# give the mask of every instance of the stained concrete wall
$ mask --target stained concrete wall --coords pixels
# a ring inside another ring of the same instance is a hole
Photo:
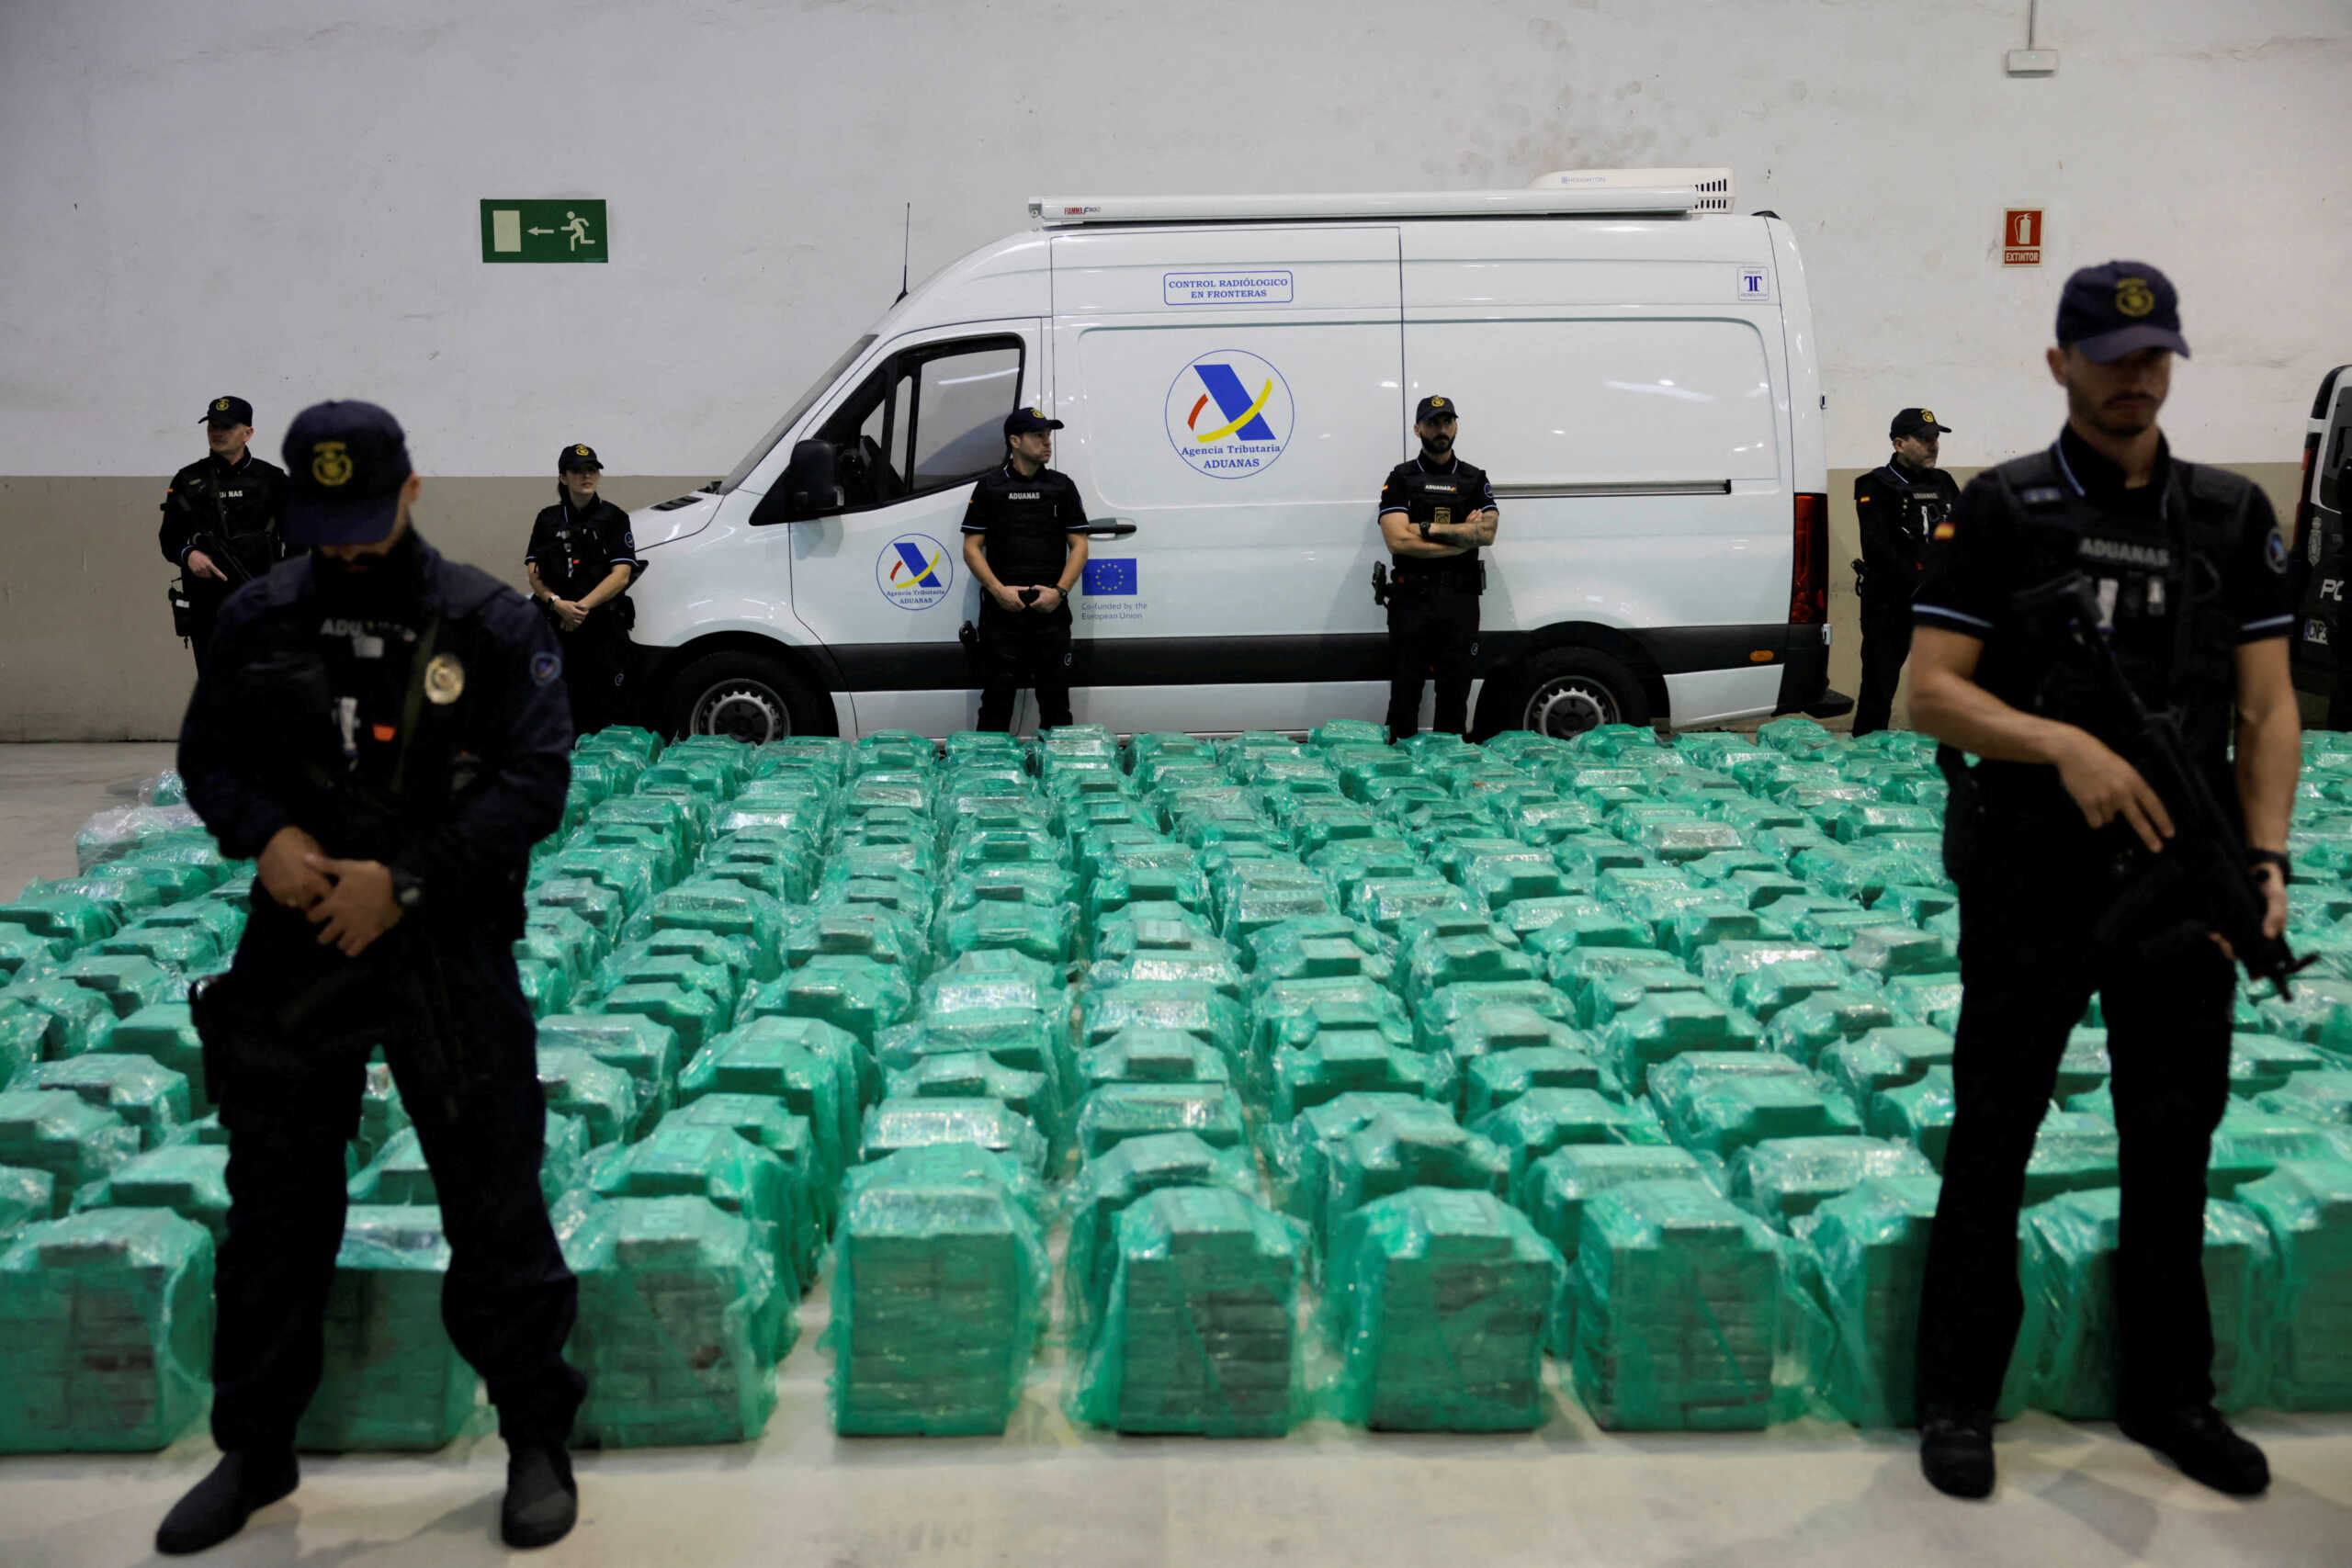
[[[1924,401],[1955,427],[1946,461],[1978,466],[2047,440],[2057,407],[2036,362],[2064,269],[2121,253],[2157,260],[2181,283],[2197,360],[2179,376],[2166,423],[2183,452],[2255,470],[2297,459],[2302,416],[2321,373],[2352,355],[2351,181],[2338,154],[2352,24],[2342,0],[2153,0],[2130,7],[2043,0],[2039,43],[2063,54],[2055,78],[2010,80],[2000,57],[2024,42],[2026,0],[1892,8],[1856,1],[1347,0],[1173,8],[1136,0],[1009,0],[985,6],[883,0],[519,0],[359,5],[351,0],[81,0],[0,8],[0,738],[162,734],[182,696],[151,536],[161,477],[196,455],[195,412],[221,390],[254,400],[267,452],[298,406],[321,396],[368,395],[400,412],[435,490],[426,521],[458,554],[507,570],[559,444],[592,440],[647,501],[719,474],[897,291],[900,213],[910,199],[915,276],[1023,224],[1027,197],[1058,192],[1494,187],[1564,166],[1731,164],[1743,208],[1781,211],[1799,233],[1815,299],[1834,468],[1879,462],[1892,408]],[[599,266],[484,266],[479,254],[481,198],[572,195],[610,201],[612,262]],[[2050,209],[2048,267],[1998,266],[1999,209],[2012,203]]]

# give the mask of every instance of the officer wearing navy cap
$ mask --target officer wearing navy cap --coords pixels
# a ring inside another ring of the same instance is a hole
[[[597,494],[603,465],[594,448],[577,442],[562,447],[558,459],[559,500],[536,517],[524,558],[532,592],[558,633],[576,732],[586,734],[626,719],[624,698],[632,665],[629,628],[634,625],[634,606],[625,594],[645,566],[636,555],[629,514]]]
[[[254,411],[244,399],[224,395],[211,400],[202,416],[209,455],[175,473],[163,503],[158,544],[164,556],[180,569],[183,577],[171,594],[176,631],[189,641],[200,671],[220,607],[234,587],[287,558],[279,526],[287,478],[283,470],[250,453]]]
[[[1484,569],[1477,550],[1494,543],[1500,513],[1486,471],[1459,459],[1454,451],[1459,410],[1447,396],[1420,399],[1414,421],[1421,452],[1391,470],[1381,488],[1378,524],[1393,561],[1384,587],[1375,582],[1376,599],[1384,590],[1388,612],[1391,687],[1386,720],[1393,739],[1401,740],[1417,734],[1423,682],[1435,681],[1434,730],[1460,734],[1467,730],[1469,692],[1477,641]]]
[[[1861,686],[1851,732],[1858,736],[1885,728],[1911,638],[1910,604],[1932,532],[1947,519],[1959,493],[1955,480],[1937,466],[1940,435],[1951,432],[1926,408],[1900,410],[1890,423],[1891,457],[1886,464],[1857,478],[1853,490],[1863,558],[1855,562],[1861,609]]]
[[[229,971],[192,995],[209,1089],[230,1138],[228,1230],[216,1266],[212,1431],[222,1460],[172,1511],[157,1533],[160,1551],[196,1552],[237,1533],[252,1512],[295,1489],[297,1427],[322,1375],[322,1324],[345,1213],[345,1161],[371,1052],[381,1047],[432,1171],[450,1253],[442,1316],[454,1345],[484,1377],[510,1453],[502,1531],[513,1546],[546,1545],[571,1529],[577,1500],[564,1443],[586,1384],[562,1355],[577,1299],[538,1185],[546,1111],[536,1069],[536,1032],[510,951],[524,924],[523,880],[532,845],[561,822],[572,736],[554,636],[526,600],[480,570],[449,561],[418,535],[412,513],[421,491],[399,423],[379,406],[340,400],[305,409],[287,434],[286,539],[302,551],[229,598],[184,724],[177,758],[189,800],[229,857],[257,861],[250,917]]]
[[[1949,780],[1945,856],[1960,894],[1962,1001],[1953,1052],[1957,1102],[1928,1258],[1918,1333],[1917,1393],[1925,1477],[1948,1495],[1983,1497],[1995,1484],[1992,1423],[2021,1318],[2017,1230],[2024,1176],[2069,1037],[2096,991],[2102,997],[2121,1161],[2122,1226],[2114,1269],[2116,1412],[2121,1429],[2211,1488],[2244,1496],[2267,1488],[2267,1461],[2214,1410],[2213,1336],[2202,1270],[2209,1142],[2228,1103],[2236,970],[2193,888],[2162,874],[2184,802],[2162,795],[2135,764],[2141,737],[2070,624],[2022,594],[2068,579],[2088,587],[2125,677],[2148,710],[2169,710],[2216,797],[2242,818],[2248,881],[2267,901],[2267,934],[2285,929],[2287,838],[2300,758],[2297,704],[2290,675],[2287,550],[2265,495],[2243,478],[2174,457],[2157,423],[2177,360],[2188,356],[2174,286],[2152,265],[2120,260],[2075,272],[2065,286],[2046,364],[2067,398],[2067,422],[2051,447],[1977,475],[1936,535],[1914,604],[1913,722],[1937,738]]]
[[[978,728],[1009,732],[1017,693],[1025,686],[1035,691],[1039,729],[1073,723],[1069,698],[1072,617],[1067,598],[1080,579],[1088,558],[1088,520],[1075,483],[1046,465],[1052,454],[1052,434],[1065,425],[1033,408],[1016,409],[1002,423],[1008,459],[976,482],[962,526],[964,560],[984,593],[976,636],[982,681]]]

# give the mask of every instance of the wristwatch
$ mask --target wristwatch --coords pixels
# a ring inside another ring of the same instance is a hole
[[[2291,884],[2295,880],[2290,859],[2285,852],[2265,850],[2254,850],[2249,852],[2250,865],[2256,867],[2267,865],[2275,867],[2278,872],[2282,884]]]
[[[413,910],[421,905],[424,897],[424,885],[413,873],[397,865],[389,868],[394,901],[402,910]]]

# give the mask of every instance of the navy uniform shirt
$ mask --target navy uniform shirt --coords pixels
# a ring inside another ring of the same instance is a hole
[[[1432,464],[1422,455],[1393,468],[1383,484],[1379,504],[1380,514],[1404,512],[1412,522],[1458,526],[1480,510],[1499,510],[1487,472],[1456,457],[1444,468]],[[1399,578],[1465,581],[1475,588],[1479,578],[1478,550],[1473,547],[1457,556],[1442,558],[1392,556],[1392,575]]]
[[[541,584],[559,600],[577,601],[603,582],[615,567],[632,567],[631,584],[642,574],[643,562],[637,558],[629,515],[612,502],[597,497],[585,510],[572,508],[567,496],[537,514],[526,550],[526,562],[536,565]]]
[[[195,534],[208,535],[223,547],[232,559],[215,562],[232,582],[265,573],[288,555],[277,530],[288,480],[282,469],[253,455],[249,447],[243,461],[232,465],[211,453],[175,473],[163,503],[158,546],[165,558],[185,569]],[[227,587],[211,585],[225,594]]]
[[[992,573],[1007,587],[1057,586],[1067,564],[1069,535],[1084,533],[1089,525],[1078,489],[1068,477],[1047,467],[1026,478],[1017,473],[1010,460],[977,480],[962,525],[962,534],[979,536]]]
[[[1853,491],[1865,570],[1864,597],[1873,604],[1901,604],[1910,603],[1924,568],[1927,547],[1935,529],[1948,520],[1960,494],[1957,481],[1941,468],[1914,474],[1891,457],[1888,463],[1856,478]]]

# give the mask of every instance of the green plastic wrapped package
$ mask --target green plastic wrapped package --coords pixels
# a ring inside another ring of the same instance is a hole
[[[42,1058],[53,1061],[107,1049],[118,1019],[108,999],[100,993],[54,976],[34,981],[17,983],[0,994],[0,1007],[14,1003],[43,1017]]]
[[[1278,1054],[1308,1048],[1326,1032],[1374,1033],[1400,1049],[1417,1048],[1411,1020],[1397,994],[1370,976],[1276,981],[1263,987],[1252,1005],[1254,1026],[1250,1060],[1261,1077],[1270,1074]]]
[[[105,1052],[33,1065],[20,1071],[8,1086],[11,1090],[49,1090],[72,1094],[97,1108],[113,1112],[138,1131],[141,1149],[154,1149],[166,1142],[191,1116],[187,1076],[143,1055]]]
[[[1598,1055],[1598,1043],[1590,1036],[1568,1025],[1551,1013],[1511,1002],[1497,1002],[1472,1008],[1453,1020],[1446,1028],[1440,1048],[1464,1073],[1475,1071],[1477,1063],[1489,1055],[1526,1049],[1554,1048]]]
[[[1050,1159],[1069,1147],[1073,1127],[1048,1073],[1009,1066],[980,1050],[924,1055],[909,1066],[888,1073],[885,1092],[889,1099],[992,1099],[1030,1120],[1046,1135]]]
[[[1089,996],[1080,1034],[1080,1047],[1102,1044],[1131,1026],[1143,1025],[1184,1031],[1220,1051],[1230,1063],[1240,1063],[1247,1029],[1240,1004],[1207,985],[1180,982],[1135,982]]]
[[[598,1199],[702,1197],[745,1222],[763,1254],[775,1260],[787,1282],[797,1278],[791,1262],[797,1240],[809,1228],[799,1210],[793,1175],[776,1156],[726,1126],[665,1119],[662,1125],[637,1144],[605,1148],[588,1163],[585,1184]]]
[[[1668,1144],[1567,1144],[1531,1164],[1523,1186],[1526,1201],[1521,1206],[1541,1235],[1559,1250],[1568,1269],[1573,1270],[1585,1206],[1598,1193],[1641,1180],[1708,1180],[1707,1168],[1693,1154]],[[1554,1354],[1566,1361],[1573,1345],[1573,1297],[1565,1273],[1555,1298],[1546,1343]]]
[[[1634,965],[1597,963],[1593,954],[1578,954],[1586,959],[1575,1007],[1575,1017],[1589,1031],[1602,1032],[1620,1016],[1653,996],[1671,992],[1703,992],[1706,988],[1701,976],[1661,953],[1650,953],[1648,962]]]
[[[1857,970],[1883,980],[1905,976],[1958,974],[1958,956],[1951,943],[1940,937],[1891,923],[1857,930],[1843,954],[1847,963]]]
[[[2331,1068],[2293,1073],[2282,1086],[2255,1096],[2254,1103],[2257,1108],[2300,1117],[2331,1126],[2352,1126],[2352,1069]]]
[[[698,1055],[681,1077],[678,1094],[688,1105],[710,1094],[755,1094],[778,1101],[792,1112],[808,1119],[815,1166],[812,1178],[822,1221],[829,1229],[834,1218],[833,1192],[854,1151],[855,1135],[863,1122],[854,1065],[847,1065],[824,1032],[831,1028],[811,1020],[758,1021],[729,1034]]]
[[[1106,1084],[1131,1082],[1231,1082],[1231,1066],[1216,1049],[1186,1032],[1137,1024],[1119,1032],[1107,1042],[1079,1054],[1072,1099],[1077,1101]]]
[[[1589,1089],[1532,1089],[1473,1122],[1473,1128],[1501,1148],[1509,1158],[1509,1179],[1502,1194],[1517,1206],[1532,1212],[1531,1172],[1533,1163],[1566,1145],[1603,1144],[1656,1146],[1668,1143],[1667,1130],[1646,1102],[1613,1100]]]
[[[2338,1411],[2352,1408],[2352,1166],[2336,1160],[2288,1160],[2267,1176],[2240,1189],[2236,1199],[2260,1220],[2270,1236],[2277,1265],[2275,1303],[2269,1308],[2274,1333],[2272,1371],[2267,1404],[2282,1410]]]
[[[1012,1156],[1023,1169],[1035,1176],[1044,1170],[1049,1151],[1046,1138],[1033,1122],[997,1100],[984,1098],[886,1099],[867,1113],[859,1151],[862,1163],[878,1161],[899,1152],[939,1145],[968,1145]]]
[[[1072,903],[1043,907],[989,899],[964,909],[944,914],[936,925],[933,941],[942,955],[950,958],[968,952],[995,950],[1013,952],[1036,960],[1057,964],[1067,962],[1078,952],[1080,930],[1079,912]]]
[[[441,1323],[440,1302],[451,1255],[436,1206],[357,1206],[348,1209],[325,1314],[323,1375],[297,1430],[297,1447],[316,1451],[425,1450],[439,1449],[455,1438],[474,1409],[478,1376],[458,1353]]]
[[[1874,1179],[1937,1178],[1935,1169],[1917,1150],[1907,1144],[1852,1134],[1770,1138],[1744,1147],[1729,1160],[1729,1197],[1783,1231],[1827,1202]]]
[[[1317,1235],[1324,1232],[1323,1217],[1329,1191],[1329,1167],[1331,1149],[1383,1115],[1453,1126],[1455,1121],[1449,1108],[1411,1094],[1350,1092],[1294,1117],[1290,1122],[1271,1124],[1263,1134],[1268,1165],[1279,1207],[1306,1221]]]
[[[0,1245],[30,1224],[50,1220],[55,1208],[56,1180],[50,1171],[0,1164]]]
[[[542,880],[578,879],[592,882],[616,895],[624,919],[644,907],[657,890],[677,880],[684,869],[684,856],[672,850],[613,845],[571,848],[534,863],[533,875]]]
[[[1814,1138],[1860,1134],[1860,1118],[1836,1090],[1809,1074],[1758,1075],[1740,1073],[1699,1077],[1667,1086],[1659,1074],[1653,1075],[1653,1091],[1674,1143],[1729,1160],[1750,1146],[1772,1139]]]
[[[1082,1166],[1069,1187],[1064,1204],[1070,1226],[1064,1269],[1065,1299],[1072,1344],[1087,1345],[1106,1302],[1117,1257],[1115,1228],[1118,1214],[1143,1195],[1167,1188],[1225,1188],[1254,1201],[1257,1190],[1256,1172],[1245,1148],[1216,1148],[1193,1133],[1169,1133],[1131,1138]]]
[[[578,1320],[567,1349],[588,1377],[588,1395],[573,1422],[574,1441],[586,1446],[612,1448],[744,1442],[760,1436],[775,1404],[775,1368],[797,1337],[791,1290],[741,1219],[696,1196],[595,1202],[565,1243],[566,1259],[580,1280]]]
[[[2032,1404],[2070,1420],[2111,1420],[2115,1410],[2115,1348],[2114,1261],[2121,1194],[2113,1188],[2067,1193],[2025,1211],[2021,1281],[2030,1317],[2039,1310],[2049,1326],[2036,1362]],[[2262,1403],[2269,1381],[2276,1262],[2269,1235],[2256,1214],[2234,1203],[2213,1200],[2206,1203],[2202,1273],[2212,1321],[2214,1404],[2226,1413]]]
[[[45,977],[75,951],[77,944],[66,938],[42,935],[25,926],[0,924],[0,985]]]
[[[1416,1047],[1425,1052],[1446,1051],[1455,1031],[1466,1020],[1486,1008],[1521,1008],[1561,1024],[1572,1023],[1573,1005],[1565,995],[1543,980],[1464,981],[1444,986],[1431,993],[1415,1009]]]
[[[1073,1420],[1125,1432],[1233,1438],[1282,1436],[1303,1415],[1297,1314],[1304,1237],[1297,1222],[1271,1213],[1242,1194],[1218,1188],[1188,1187],[1155,1190],[1118,1216],[1114,1269],[1102,1325],[1074,1373],[1069,1404]]]
[[[175,1441],[201,1419],[208,1393],[213,1319],[211,1238],[201,1226],[163,1209],[101,1210],[28,1225],[0,1250],[0,1387],[7,1391],[0,1429],[0,1453],[153,1451]]]
[[[225,1237],[230,1198],[226,1183],[227,1146],[178,1143],[144,1153],[115,1168],[111,1175],[82,1190],[73,1200],[74,1210],[153,1208],[168,1210],[202,1225],[218,1246]]]
[[[110,1111],[91,1104],[75,1095],[41,1090],[0,1092],[0,1165],[46,1170],[54,1179],[53,1205],[55,1215],[64,1215],[76,1190],[105,1176],[141,1151],[140,1132]]]
[[[1866,1113],[1867,1129],[1873,1134],[1906,1142],[1920,1149],[1939,1171],[1956,1112],[1956,1089],[1950,1066],[1934,1066],[1914,1081],[1882,1091],[1871,1103]]]
[[[1527,981],[1538,979],[1538,970],[1524,953],[1503,943],[1483,931],[1477,934],[1425,940],[1414,944],[1406,977],[1406,993],[1417,1008],[1427,1006],[1429,998],[1440,988],[1460,983]]]
[[[663,930],[698,931],[750,938],[756,979],[774,980],[782,971],[783,905],[773,897],[732,883],[692,878],[659,895],[629,924],[628,934],[632,939]]]
[[[1187,1131],[1219,1148],[1239,1147],[1247,1132],[1243,1101],[1228,1083],[1109,1083],[1089,1094],[1079,1109],[1076,1130],[1079,1147],[1085,1157],[1092,1160],[1133,1137]]]
[[[1272,1061],[1271,1115],[1285,1122],[1300,1112],[1350,1091],[1408,1092],[1451,1107],[1457,1098],[1453,1060],[1443,1054],[1426,1055],[1398,1046],[1375,1031],[1338,1029],[1319,1032],[1311,1043],[1302,1049],[1276,1051]]]
[[[77,948],[115,934],[123,924],[119,913],[81,892],[43,889],[37,884],[29,886],[16,900],[0,904],[0,926],[19,926],[39,936],[62,939]]]
[[[600,998],[628,985],[673,985],[710,997],[722,1019],[732,1019],[744,987],[742,971],[726,963],[722,945],[733,939],[710,938],[700,932],[667,932],[647,941],[627,943],[601,964],[587,991]],[[707,943],[722,946],[722,951],[707,958],[692,952],[660,951],[665,936],[689,947]]]
[[[788,1275],[797,1291],[804,1293],[814,1281],[824,1236],[824,1213],[830,1209],[833,1188],[826,1187],[827,1203],[820,1204],[817,1188],[820,1170],[808,1119],[789,1111],[782,1100],[763,1095],[722,1093],[703,1096],[665,1114],[655,1133],[670,1127],[727,1129],[778,1159],[785,1168],[789,1201],[785,1244]]]
[[[532,910],[562,909],[590,925],[608,942],[620,937],[624,917],[623,899],[607,887],[583,878],[552,878],[531,886],[525,896]]]
[[[1021,1007],[1067,1018],[1070,1004],[1062,972],[1056,965],[1009,952],[971,952],[958,956],[922,981],[918,993],[918,1013],[927,1021],[935,1021],[966,1010]]]
[[[537,1074],[549,1110],[580,1118],[592,1147],[625,1140],[636,1126],[637,1111],[634,1089],[626,1072],[601,1062],[577,1047],[547,1045],[537,1051]]]
[[[1577,1393],[1600,1427],[1608,1430],[1756,1430],[1796,1411],[1803,1389],[1775,1392],[1784,1336],[1784,1303],[1792,1300],[1793,1246],[1702,1183],[1686,1179],[1634,1182],[1598,1193],[1586,1201],[1572,1284],[1574,1381]]]
[[[1906,1021],[1896,1014],[1880,993],[1848,988],[1815,995],[1779,1012],[1765,1029],[1766,1048],[1811,1066],[1833,1045],[1862,1037],[1874,1030],[1894,1027]]]
[[[2327,1070],[2335,1064],[2311,1045],[2246,1032],[2233,1036],[2231,1063],[2231,1087],[2233,1095],[2250,1099],[2284,1087],[2297,1075]]]
[[[413,1125],[388,1064],[371,1060],[363,1071],[358,1129],[350,1145],[355,1158],[354,1171],[377,1158],[393,1137]],[[193,1141],[227,1143],[226,1134],[219,1130],[218,1111],[190,1125],[183,1134]]]
[[[1806,1225],[1820,1292],[1833,1332],[1818,1379],[1819,1392],[1838,1416],[1866,1428],[1917,1425],[1917,1325],[1928,1239],[1941,1186],[1932,1174],[1872,1177],[1816,1210]],[[2030,1312],[2021,1328],[1996,1411],[2000,1419],[2012,1419],[2026,1409],[2045,1320]]]
[[[1348,1215],[1365,1204],[1418,1186],[1507,1195],[1513,1169],[1512,1153],[1484,1135],[1448,1120],[1422,1115],[1394,1116],[1384,1113],[1322,1146],[1326,1191],[1320,1208],[1320,1234],[1329,1253]]]
[[[681,1052],[689,1057],[709,1041],[725,1032],[733,1022],[733,1010],[706,990],[669,981],[620,984],[598,999],[598,1010],[605,1015],[638,1016],[664,1026],[676,1037]]]
[[[1849,973],[1843,964],[1826,958],[1822,960],[1792,960],[1757,966],[1735,976],[1725,993],[1710,989],[1711,993],[1756,1017],[1760,1023],[1768,1024],[1781,1012],[1813,997],[1839,990],[1849,980]]]
[[[1462,1080],[1462,1114],[1469,1122],[1504,1107],[1536,1089],[1574,1089],[1593,1091],[1611,1100],[1622,1100],[1624,1092],[1613,1075],[1592,1051],[1561,1044],[1530,1044],[1480,1052],[1468,1058]]]
[[[390,1207],[438,1207],[436,1183],[416,1130],[411,1126],[393,1135],[368,1164],[348,1180],[348,1197],[353,1203]],[[588,1152],[585,1131],[576,1119],[551,1113],[548,1116],[540,1170],[540,1189],[550,1202],[579,1184],[581,1169]]]
[[[45,1041],[51,1021],[47,1015],[19,1004],[0,1000],[0,1087],[4,1087],[22,1071],[43,1059]]]
[[[1857,1040],[1841,1042],[1823,1052],[1817,1067],[1859,1107],[1868,1107],[1882,1091],[1917,1081],[1932,1067],[1951,1063],[1953,1038],[1947,1031],[1922,1026],[1897,1026],[1872,1030]]]
[[[2208,1165],[2208,1191],[2214,1197],[2234,1197],[2241,1187],[2268,1175],[2285,1161],[2352,1161],[2352,1130],[2326,1125],[2290,1111],[2274,1111],[2233,1100],[2212,1137]]]
[[[1668,992],[1654,995],[1608,1023],[1602,1036],[1603,1048],[1630,1093],[1647,1093],[1652,1067],[1688,1052],[1755,1052],[1760,1048],[1761,1031],[1751,1018],[1698,992]]]
[[[1540,1372],[1544,1335],[1562,1266],[1558,1253],[1515,1211],[1487,1192],[1416,1188],[1357,1209],[1341,1228],[1330,1263],[1326,1311],[1343,1359],[1329,1401],[1337,1418],[1379,1430],[1525,1431],[1543,1425],[1549,1412]]]
[[[1914,1023],[1932,1026],[1951,1033],[1955,1029],[1963,992],[1956,976],[1910,976],[1886,981],[1882,991],[1887,1003]]]
[[[117,954],[85,953],[62,965],[56,976],[96,992],[106,999],[114,1017],[121,1019],[151,1003],[186,1000],[186,981],[180,973],[148,957]]]
[[[741,1010],[746,1021],[772,1017],[808,1019],[828,1022],[846,1032],[870,1052],[881,1032],[903,1021],[914,1013],[914,994],[909,974],[898,965],[855,955],[820,955],[774,984],[756,985],[746,996]]]
[[[1002,1433],[1020,1399],[1024,1374],[1044,1320],[1049,1267],[1040,1226],[1006,1162],[973,1163],[965,1150],[913,1150],[857,1174],[845,1199],[827,1338],[835,1354],[831,1404],[835,1430],[842,1435],[984,1435]]]

